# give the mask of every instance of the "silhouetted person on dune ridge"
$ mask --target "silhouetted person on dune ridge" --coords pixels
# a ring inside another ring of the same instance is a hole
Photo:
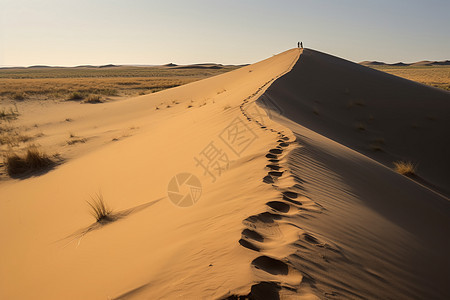
[[[303,48],[303,46],[302,42],[298,42],[297,44],[298,48]]]

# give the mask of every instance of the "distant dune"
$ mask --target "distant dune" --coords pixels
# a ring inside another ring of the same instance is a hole
[[[358,63],[365,66],[404,66],[402,67],[409,66],[437,66],[450,65],[450,60],[446,60],[444,61],[423,61],[412,63],[406,63],[400,62],[391,64],[377,61],[365,61]]]
[[[73,67],[48,66],[46,65],[37,65],[26,67],[0,67],[0,69],[37,69],[60,68],[69,68],[67,69],[74,68],[107,68],[133,66],[155,66],[153,65],[123,65],[108,64],[102,65],[97,66],[93,65],[80,65]],[[204,63],[185,65],[178,65],[173,63],[169,63],[161,66],[166,67],[185,69],[220,69],[225,66],[221,64],[211,63]],[[247,66],[245,65],[238,65],[241,66]],[[233,66],[232,64],[228,66]]]

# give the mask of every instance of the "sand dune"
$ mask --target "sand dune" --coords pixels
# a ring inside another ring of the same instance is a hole
[[[0,298],[11,299],[359,299],[429,299],[450,297],[447,279],[450,275],[449,244],[450,204],[442,193],[448,193],[448,144],[445,139],[449,129],[447,117],[449,94],[376,71],[309,49],[292,49],[258,63],[224,74],[153,94],[94,106],[66,104],[42,108],[33,107],[23,115],[23,126],[46,120],[48,139],[44,147],[49,151],[60,151],[61,117],[73,119],[70,129],[90,138],[72,152],[67,152],[68,161],[43,175],[0,182],[0,293]],[[109,220],[98,223],[90,214],[86,201],[99,192],[113,211]],[[397,159],[418,160],[420,183],[394,172],[388,164]],[[366,148],[373,138],[383,138],[383,152],[375,153]],[[125,130],[127,136],[113,141],[112,137]],[[364,131],[354,127],[356,121],[365,123]],[[419,130],[410,125],[418,121]]]
[[[283,114],[310,129],[362,153],[390,167],[394,161],[409,160],[418,164],[417,175],[448,196],[450,184],[447,170],[450,165],[450,142],[443,137],[450,135],[450,120],[448,116],[450,93],[426,86],[352,63],[314,50],[305,49],[298,63],[285,79],[277,83],[281,86],[266,96],[284,100]]]
[[[424,60],[426,61],[422,61],[411,63],[405,63],[401,62],[389,64],[389,63],[382,62],[376,61],[363,61],[358,64],[360,64],[366,66],[443,66],[450,65],[450,61],[449,60],[441,61],[432,61]]]

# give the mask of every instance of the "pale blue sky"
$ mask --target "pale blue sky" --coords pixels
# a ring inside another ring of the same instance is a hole
[[[161,64],[172,62],[180,64],[206,62],[215,62],[229,64],[252,63],[296,46],[297,41],[303,41],[305,46],[358,62],[364,60],[378,60],[387,62],[450,59],[450,0],[372,0],[331,0],[327,1],[315,0],[292,1],[288,0],[269,1],[263,0],[185,0],[146,1],[142,0],[119,1],[115,0],[0,0],[0,66],[47,64],[52,65],[107,64]]]

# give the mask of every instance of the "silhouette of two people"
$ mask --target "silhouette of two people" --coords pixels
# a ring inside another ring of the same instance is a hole
[[[298,48],[299,48],[303,49],[303,45],[302,42],[298,42]]]

